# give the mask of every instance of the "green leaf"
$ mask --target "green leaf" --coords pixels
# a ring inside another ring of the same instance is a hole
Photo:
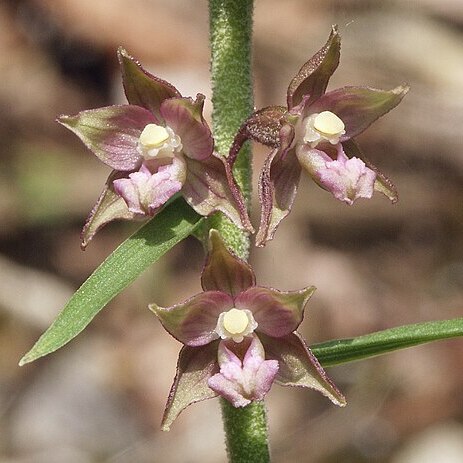
[[[430,342],[455,337],[463,336],[463,318],[428,322],[403,326],[385,330],[354,338],[333,340],[311,346],[312,351],[322,365],[322,366],[327,367],[355,361],[380,355],[396,350]]]
[[[201,216],[192,210],[183,199],[180,198],[173,202],[120,245],[92,274],[74,294],[52,324],[27,354],[20,360],[20,365],[26,364],[55,351],[73,339],[85,328],[104,306],[131,283],[151,264],[157,260],[175,245],[192,233],[201,221]]]

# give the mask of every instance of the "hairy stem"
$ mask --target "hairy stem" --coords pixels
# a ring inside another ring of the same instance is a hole
[[[227,155],[236,133],[244,121],[253,112],[253,86],[251,68],[252,24],[253,0],[209,0],[212,96],[213,108],[212,119],[216,150],[222,155]],[[235,408],[222,398],[221,404],[229,463],[262,463],[269,462],[266,410],[263,402],[255,402],[244,408]],[[218,229],[227,244],[241,258],[247,259],[249,252],[249,236],[237,228],[222,215],[216,215],[208,220],[208,226]],[[234,167],[235,176],[249,206],[251,194],[251,185],[252,171],[250,146],[247,142],[241,150]]]
[[[237,463],[265,463],[270,461],[267,437],[267,426],[266,411],[263,402],[254,402],[243,408],[234,408],[228,401],[221,399],[222,414],[227,440],[227,451],[230,462]]]
[[[234,137],[243,122],[253,112],[253,86],[251,68],[251,49],[253,0],[209,0],[211,60],[212,99],[213,107],[212,121],[216,150],[222,155],[227,156]],[[249,251],[249,238],[246,233],[241,232],[222,215],[216,215],[209,220],[209,225],[219,230],[226,243],[242,258],[247,258]],[[241,150],[234,167],[234,174],[249,206],[251,194],[251,185],[252,171],[250,146],[247,142]]]

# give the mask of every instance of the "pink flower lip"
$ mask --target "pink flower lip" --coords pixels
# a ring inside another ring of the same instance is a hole
[[[164,165],[159,166],[153,174],[146,164],[142,164],[139,171],[129,174],[128,178],[123,178],[114,180],[113,184],[115,192],[124,199],[127,204],[129,211],[142,216],[147,215],[152,215],[170,199],[175,194],[182,189],[182,173],[186,170],[181,159],[175,158],[172,164]]]
[[[315,170],[315,173],[321,186],[332,193],[335,198],[348,204],[353,205],[354,201],[360,198],[371,198],[373,194],[376,177],[376,173],[365,165],[361,159],[354,157],[349,159],[344,152],[340,143],[338,146],[338,156],[336,160],[325,161],[324,166]]]

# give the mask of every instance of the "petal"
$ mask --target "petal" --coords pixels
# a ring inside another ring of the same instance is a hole
[[[129,211],[125,201],[113,190],[113,180],[120,178],[125,174],[115,171],[113,171],[108,178],[104,188],[91,212],[86,220],[85,224],[81,233],[81,248],[85,249],[88,244],[93,237],[103,226],[112,221],[117,219],[132,220],[136,218],[135,214]]]
[[[171,176],[169,171],[163,170],[151,176],[149,184],[150,190],[150,199],[149,206],[150,214],[153,215],[162,207],[167,203],[169,199],[173,197],[176,193],[180,191],[182,187],[182,183],[175,178]]]
[[[233,343],[241,349],[245,343],[247,347],[250,343],[246,338],[242,343],[238,344],[231,342],[220,341],[217,355],[221,373],[217,373],[207,380],[209,387],[219,395],[223,397],[227,400],[235,407],[243,407],[247,405],[251,402],[250,398],[243,395],[242,385],[244,378],[242,366],[242,362],[237,354],[234,353],[232,348]]]
[[[208,381],[209,386],[221,396],[228,400],[235,407],[242,407],[247,405],[252,401],[259,400],[263,400],[270,389],[273,383],[279,367],[277,360],[265,360],[265,354],[264,349],[258,337],[254,335],[250,338],[246,338],[243,342],[238,344],[231,341],[220,341],[218,351],[218,359],[220,367],[220,372],[211,377]]]
[[[337,115],[344,122],[346,134],[341,137],[341,142],[359,134],[369,127],[372,123],[398,105],[410,88],[406,86],[399,86],[389,91],[375,89],[364,87],[346,87],[335,90],[325,94],[306,110],[312,113],[318,113],[324,111],[330,111]]]
[[[76,134],[89,149],[103,162],[114,169],[121,171],[127,171],[135,169],[140,165],[142,159],[138,149],[138,139],[144,127],[148,124],[156,122],[152,114],[145,109],[138,106],[121,105],[119,106],[112,106],[83,111],[74,116],[60,116],[57,121]]]
[[[182,186],[181,178],[186,176],[185,164],[181,158],[173,157],[172,163],[155,167],[153,173],[147,166],[147,164],[142,164],[140,170],[129,174],[129,178],[118,179],[113,182],[115,192],[123,198],[127,205],[130,211],[142,215],[154,216],[167,202],[171,197],[181,190]]]
[[[368,167],[373,170],[376,174],[376,180],[374,185],[374,189],[379,192],[383,194],[394,204],[399,200],[398,193],[396,188],[392,181],[385,175],[374,165],[366,159],[355,140],[351,139],[342,143],[343,146],[346,153],[349,157],[357,157],[363,160]]]
[[[204,291],[221,291],[231,295],[233,297],[250,287],[255,285],[255,276],[253,271],[249,264],[239,258],[226,247],[217,231],[212,229],[209,234],[209,251],[201,277],[202,287]]]
[[[288,108],[290,109],[299,104],[304,96],[310,95],[309,104],[316,100],[324,94],[330,78],[339,64],[341,43],[339,34],[337,30],[337,26],[333,24],[331,33],[325,45],[311,58],[303,65],[288,87],[287,98]]]
[[[276,147],[279,145],[279,133],[282,126],[281,120],[284,116],[286,112],[286,108],[279,106],[270,106],[259,110],[253,113],[245,122],[241,127],[236,135],[226,161],[233,165],[240,150],[245,141],[249,140],[254,140],[267,146]]]
[[[168,431],[173,422],[186,407],[197,402],[216,397],[218,394],[209,387],[207,382],[210,377],[218,371],[217,356],[217,342],[213,342],[207,345],[199,347],[191,347],[185,346],[181,349],[177,365],[177,372],[168,399],[161,426],[163,431]]]
[[[260,175],[259,186],[259,194],[261,205],[261,221],[259,230],[256,237],[256,246],[264,246],[268,240],[272,239],[277,228],[281,221],[290,213],[297,190],[300,177],[301,169],[293,148],[289,149],[294,136],[294,130],[292,126],[288,124],[281,129],[280,134],[281,146],[273,151],[266,160]]]
[[[296,151],[296,155],[301,166],[308,175],[323,188],[319,181],[317,172],[324,167],[325,167],[326,163],[333,160],[326,152],[318,149],[312,148],[307,144],[299,145]]]
[[[195,347],[207,344],[219,337],[215,330],[220,313],[228,310],[233,307],[233,300],[230,295],[224,293],[219,291],[207,291],[194,296],[183,303],[167,308],[160,307],[153,303],[148,307],[157,315],[164,327],[171,335],[184,344]]]
[[[162,102],[169,98],[181,96],[177,89],[169,83],[152,75],[143,68],[140,63],[128,54],[126,50],[121,47],[118,50],[118,59],[120,64],[124,88],[127,99],[130,104],[140,106],[145,108],[155,115],[159,122],[162,122],[162,117],[159,110]]]
[[[204,102],[204,95],[198,94],[195,101],[190,98],[172,98],[164,101],[161,106],[161,113],[167,124],[181,139],[183,146],[183,152],[192,159],[201,160],[208,158],[213,152],[214,143],[210,129],[203,117],[202,113]]]
[[[239,309],[249,309],[252,313],[258,325],[256,331],[274,337],[280,337],[285,336],[297,329],[303,318],[304,307],[316,289],[314,286],[308,287],[298,291],[283,292],[270,288],[256,286],[248,289],[244,292],[238,295],[235,300],[235,307]]]
[[[229,379],[231,368],[237,370],[236,377],[242,370],[232,364],[224,367],[223,369],[223,373],[217,373],[208,379],[207,383],[211,390],[231,403],[235,408],[244,407],[250,404],[251,400],[243,395],[240,384],[236,381]]]
[[[341,160],[336,160],[326,163],[326,167],[318,172],[320,182],[326,190],[330,191],[335,198],[348,204],[352,205],[357,199],[362,198],[370,199],[373,195],[374,185],[376,178],[375,172],[367,167],[363,161],[358,158],[352,158],[345,161]]]
[[[305,144],[298,147],[297,152],[297,156],[302,167],[320,187],[332,193],[335,198],[348,204],[352,205],[357,198],[371,198],[373,194],[376,177],[376,173],[371,169],[357,156],[355,156],[349,159],[343,150],[343,146],[340,142],[337,146],[337,159],[333,160],[326,152],[316,149],[311,149],[309,145]]]
[[[346,402],[345,398],[332,382],[317,360],[298,333],[293,333],[281,338],[273,338],[263,335],[259,335],[264,346],[267,358],[278,360],[279,366],[279,371],[275,381],[282,386],[291,386],[312,388],[320,392],[327,397],[335,404],[341,406],[345,406]]]
[[[192,208],[201,215],[208,216],[213,213],[219,211],[223,213],[238,227],[252,233],[253,229],[248,216],[244,200],[231,171],[231,168],[222,157],[214,153],[212,156],[205,160],[199,161],[189,158],[185,158],[187,165],[187,178],[182,190],[183,195]]]
[[[260,364],[253,375],[253,392],[254,400],[263,400],[265,396],[269,391],[276,378],[279,368],[279,363],[275,360],[263,360]],[[245,369],[247,367],[246,362],[244,365]]]

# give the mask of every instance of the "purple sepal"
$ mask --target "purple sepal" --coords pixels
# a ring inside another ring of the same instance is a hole
[[[266,160],[260,175],[259,186],[259,195],[262,209],[260,226],[256,238],[256,245],[261,247],[265,245],[267,241],[273,239],[274,234],[279,224],[290,212],[295,198],[300,177],[301,169],[293,148],[292,144],[294,137],[294,128],[287,123],[280,131],[281,146],[273,151]]]
[[[248,216],[244,199],[238,187],[231,171],[231,168],[223,158],[213,152],[213,155],[206,159],[201,161],[185,157],[187,168],[187,177],[182,191],[185,199],[195,211],[204,216],[208,216],[215,212],[219,211],[226,215],[236,226],[251,233],[253,232],[253,228]]]
[[[335,404],[341,406],[345,406],[346,402],[345,398],[330,379],[316,358],[312,353],[298,333],[295,332],[282,338],[274,338],[261,334],[259,335],[265,350],[267,358],[278,360],[279,366],[279,371],[277,376],[275,382],[283,386],[289,386],[304,387],[314,389],[320,392],[327,397]]]
[[[162,117],[160,113],[160,107],[162,102],[167,99],[181,96],[177,89],[169,83],[151,74],[144,69],[139,62],[129,55],[126,50],[120,47],[117,54],[120,65],[125,93],[128,101],[132,105],[137,105],[145,108],[155,115],[158,120],[162,123]]]
[[[255,285],[255,275],[250,265],[235,255],[226,247],[217,231],[212,229],[209,234],[209,250],[201,276],[202,287],[204,291],[221,291],[231,295],[233,297],[244,291],[250,287]]]
[[[108,178],[102,192],[87,218],[81,233],[81,248],[84,250],[95,234],[105,225],[115,219],[132,220],[138,218],[135,214],[129,211],[125,201],[113,190],[113,181],[127,174],[126,173],[113,171]]]
[[[329,111],[337,115],[344,123],[346,132],[341,138],[341,142],[356,136],[364,131],[374,122],[379,118],[397,106],[409,90],[409,86],[399,86],[389,91],[363,87],[346,87],[334,90],[323,95],[310,106],[306,105],[303,112],[312,114],[324,111]]]
[[[169,431],[171,425],[181,412],[188,406],[197,402],[216,397],[217,393],[212,390],[208,385],[208,379],[218,371],[217,356],[217,342],[211,342],[210,344],[199,347],[193,347],[185,346],[181,349],[177,365],[177,372],[172,386],[169,395],[161,425],[162,431]]]
[[[287,91],[287,99],[288,109],[291,109],[300,103],[304,96],[310,96],[308,103],[310,104],[324,94],[330,78],[338,66],[340,58],[340,48],[341,44],[337,26],[333,24],[331,33],[326,44],[311,58],[302,66],[298,73],[293,79],[290,84]]]
[[[233,307],[233,300],[231,296],[225,293],[218,291],[207,291],[194,296],[182,303],[166,308],[160,307],[153,303],[148,307],[157,315],[164,327],[171,335],[184,344],[195,347],[205,345],[218,338],[218,335],[215,330],[220,313],[227,311]]]
[[[235,407],[243,407],[254,401],[263,400],[270,389],[279,368],[277,360],[265,360],[265,353],[262,345],[257,336],[253,335],[254,336],[246,338],[239,344],[230,341],[220,341],[218,349],[218,359],[220,367],[220,372],[209,378],[208,383],[209,387],[218,394],[226,399]]]
[[[103,162],[112,168],[119,171],[130,171],[136,169],[141,165],[142,157],[138,149],[139,136],[146,125],[152,123],[157,123],[155,117],[146,109],[138,106],[128,105],[116,105],[90,110],[82,111],[74,116],[60,116],[57,121],[76,134],[87,147]]]

